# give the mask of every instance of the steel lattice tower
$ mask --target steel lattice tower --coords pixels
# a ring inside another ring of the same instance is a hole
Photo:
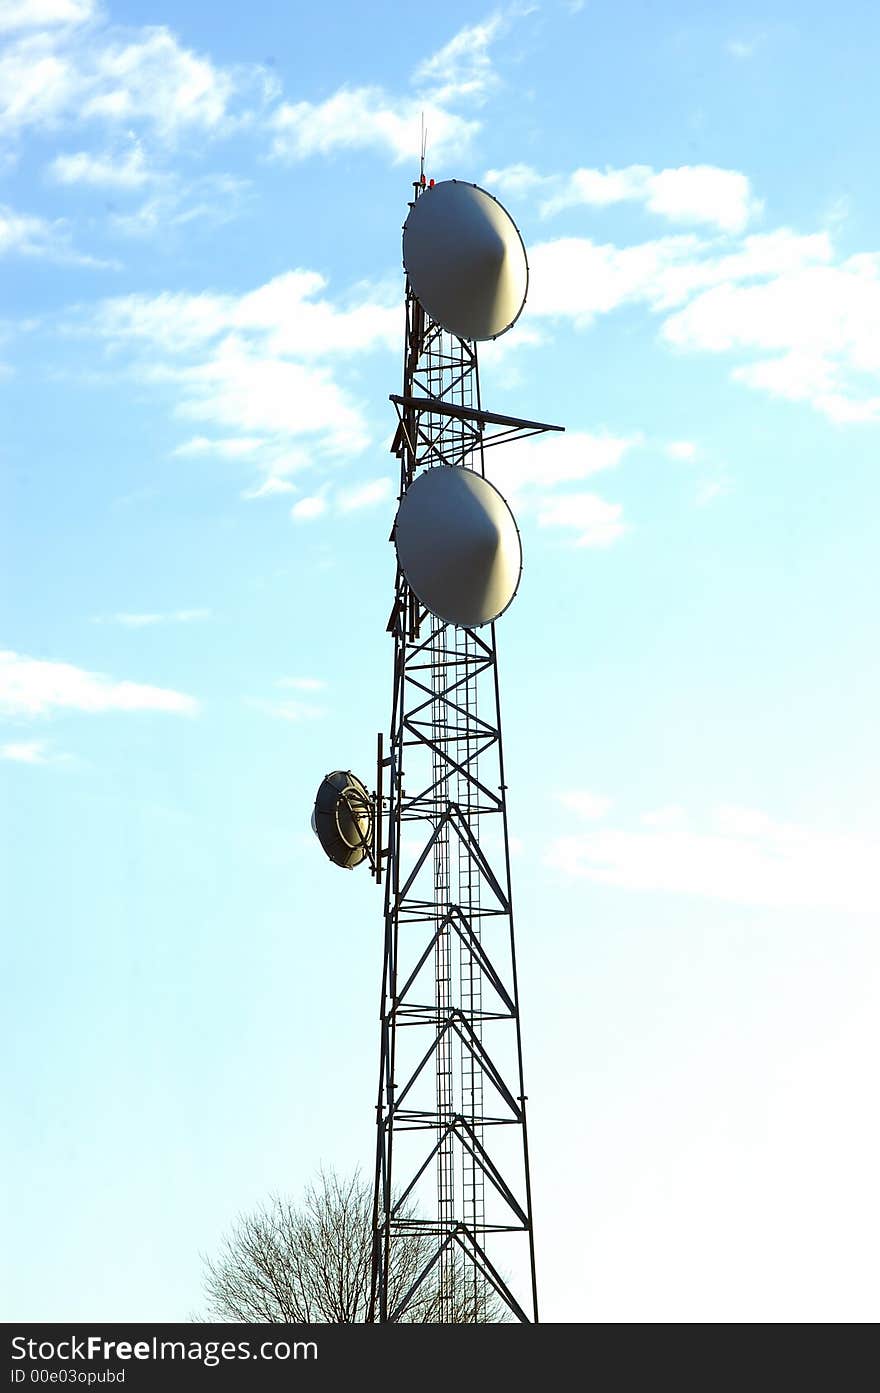
[[[380,742],[374,868],[384,883],[385,930],[373,1236],[371,1319],[387,1323],[412,1318],[429,1290],[443,1322],[538,1319],[535,1262],[495,624],[466,629],[444,623],[421,604],[398,565],[389,629],[395,649],[390,743]],[[393,400],[399,420],[392,448],[400,463],[401,498],[420,472],[443,464],[484,474],[487,447],[556,427],[490,413],[482,409],[476,344],[446,331],[426,314],[407,277],[403,392]],[[407,1291],[394,1291],[394,1245],[419,1235],[426,1260]]]

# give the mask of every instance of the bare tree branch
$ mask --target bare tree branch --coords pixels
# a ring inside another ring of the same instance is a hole
[[[372,1186],[358,1174],[344,1180],[331,1171],[322,1171],[308,1187],[298,1208],[278,1194],[253,1213],[240,1215],[226,1237],[218,1259],[205,1259],[204,1286],[210,1320],[252,1323],[354,1323],[366,1321],[369,1304],[372,1252]],[[429,1262],[437,1241],[415,1232],[398,1236],[393,1244],[389,1286],[389,1306],[395,1310]],[[452,1320],[456,1323],[484,1323],[504,1320],[504,1305],[484,1282],[466,1281],[464,1269],[455,1281]],[[440,1310],[437,1272],[417,1287],[401,1319],[409,1323],[437,1322]]]

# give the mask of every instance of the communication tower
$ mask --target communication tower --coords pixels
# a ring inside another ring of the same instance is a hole
[[[404,225],[405,331],[402,393],[390,396],[399,420],[391,449],[401,465],[399,504],[392,535],[398,562],[389,629],[395,646],[390,738],[378,737],[376,789],[372,795],[351,772],[335,771],[322,781],[312,823],[330,859],[347,868],[366,860],[384,889],[384,942],[373,1232],[371,1319],[382,1322],[419,1319],[426,1302],[442,1322],[501,1320],[538,1321],[538,1310],[496,639],[495,624],[517,593],[521,571],[521,540],[512,511],[485,474],[485,452],[506,442],[562,427],[486,411],[481,399],[476,343],[496,338],[514,325],[525,303],[529,269],[520,233],[499,202],[475,184],[456,180],[428,184],[421,175]],[[404,1290],[394,1278],[397,1244],[420,1256]]]

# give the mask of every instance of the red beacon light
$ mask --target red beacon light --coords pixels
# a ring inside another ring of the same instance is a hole
[[[429,187],[433,188],[435,185],[435,181],[432,177],[429,182]]]

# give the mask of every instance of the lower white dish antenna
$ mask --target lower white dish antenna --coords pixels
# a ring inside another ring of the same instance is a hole
[[[394,533],[397,556],[407,582],[419,600],[439,619],[460,627],[476,627],[494,621],[507,608],[517,591],[523,563],[519,533],[511,510],[500,492],[482,476],[464,467],[443,465],[421,471],[406,491],[399,506]]]

